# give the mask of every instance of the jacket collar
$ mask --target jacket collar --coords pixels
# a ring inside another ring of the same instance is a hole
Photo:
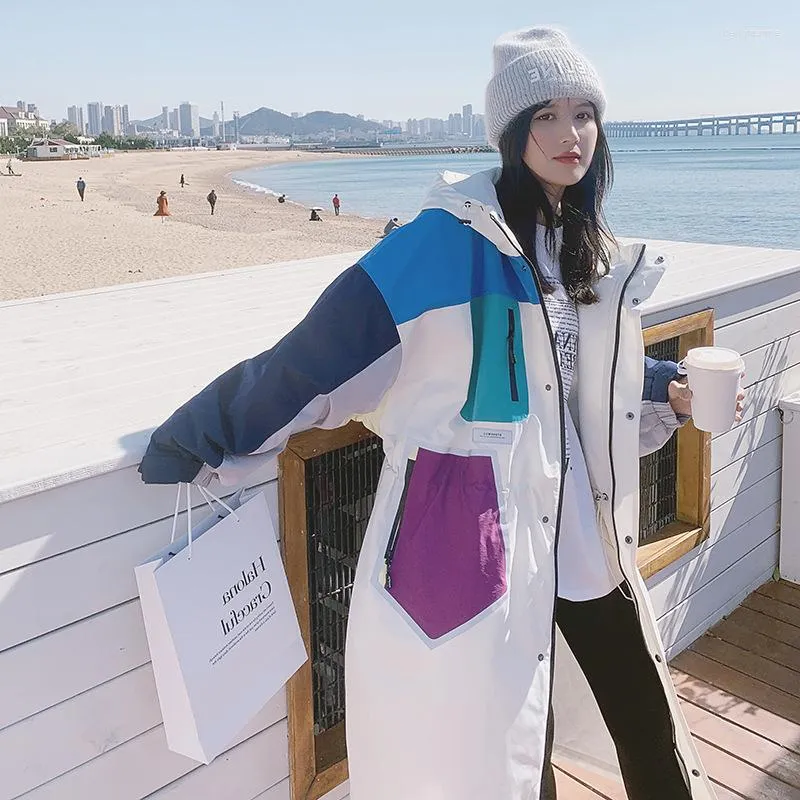
[[[440,174],[430,190],[421,210],[437,209],[446,211],[474,229],[494,244],[500,252],[512,256],[519,256],[520,252],[518,242],[509,228],[505,225],[494,185],[501,175],[501,169],[498,167],[478,172],[470,176],[452,171],[446,171]]]
[[[495,185],[500,178],[501,168],[496,167],[470,175],[449,171],[441,172],[431,188],[422,206],[422,210],[435,209],[444,210],[461,220],[494,244],[501,253],[511,256],[520,256],[521,248],[514,235],[505,223],[497,196]],[[634,267],[641,252],[642,242],[623,245],[611,245],[611,273],[626,272]]]

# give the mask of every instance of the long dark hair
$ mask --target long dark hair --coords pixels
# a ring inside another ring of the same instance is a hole
[[[564,286],[576,303],[593,304],[599,299],[593,287],[599,276],[608,271],[610,264],[608,241],[614,241],[603,215],[602,202],[613,181],[613,167],[605,134],[595,112],[598,128],[598,139],[591,163],[587,172],[577,184],[565,188],[561,201],[561,221],[563,232],[560,262]],[[526,256],[538,267],[535,248],[537,219],[540,211],[544,219],[547,243],[554,248],[556,221],[554,210],[540,182],[523,160],[533,116],[549,104],[543,103],[529,108],[517,116],[505,129],[500,139],[499,148],[502,159],[502,174],[496,186],[498,198],[505,220],[517,238]],[[543,278],[543,290],[549,294],[554,288]]]

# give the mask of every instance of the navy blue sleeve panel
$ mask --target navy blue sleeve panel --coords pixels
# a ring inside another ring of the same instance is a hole
[[[657,360],[649,357],[645,357],[644,383],[643,387],[642,400],[663,403],[668,402],[668,384],[679,376],[678,366],[675,362],[664,360]]]
[[[350,415],[374,410],[396,376],[397,369],[368,368],[400,345],[398,330],[380,291],[367,273],[358,264],[344,271],[323,293],[304,319],[271,349],[242,362],[221,375],[180,408],[153,433],[139,470],[145,483],[192,482],[204,464],[218,468],[226,455],[248,455],[265,449],[265,444],[279,433],[283,444],[290,434],[329,422],[328,427],[347,421],[349,407]],[[348,381],[335,404],[329,396]],[[337,421],[328,419],[332,405],[336,405]]]

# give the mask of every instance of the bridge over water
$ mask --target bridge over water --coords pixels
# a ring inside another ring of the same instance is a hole
[[[787,112],[734,115],[672,120],[627,122],[623,121],[618,122],[612,121],[603,124],[608,137],[631,137],[707,135],[741,135],[783,133],[800,133],[800,111]]]

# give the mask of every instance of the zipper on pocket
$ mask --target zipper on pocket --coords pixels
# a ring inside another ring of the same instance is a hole
[[[407,464],[403,490],[401,496],[399,505],[395,517],[390,535],[384,555],[384,567],[382,571],[383,584],[386,589],[391,589],[392,585],[391,576],[391,565],[394,555],[396,549],[399,532],[402,521],[412,474],[415,463],[415,461],[409,459]]]
[[[518,403],[519,397],[516,370],[516,359],[514,343],[516,325],[514,312],[513,308],[508,308],[508,330],[507,334],[508,362],[511,400]]]

